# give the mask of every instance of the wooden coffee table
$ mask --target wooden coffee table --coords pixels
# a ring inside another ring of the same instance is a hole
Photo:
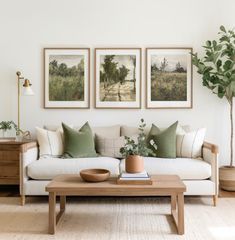
[[[110,178],[108,181],[96,183],[89,183],[85,182],[77,175],[69,175],[59,175],[52,180],[46,187],[46,191],[49,192],[49,234],[55,234],[56,225],[65,211],[66,201],[66,196],[136,196],[171,196],[171,213],[176,225],[178,232],[180,235],[184,234],[184,192],[186,191],[186,187],[179,177],[176,175],[160,175],[152,176],[153,184],[151,185],[118,185],[116,182],[117,178]],[[56,196],[60,196],[60,211],[56,216]]]

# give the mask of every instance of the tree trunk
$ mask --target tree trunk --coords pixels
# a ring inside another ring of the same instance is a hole
[[[231,131],[230,146],[230,167],[234,166],[233,165],[233,97],[230,102],[230,117]]]
[[[136,68],[134,64],[134,70],[133,74],[134,80],[133,78],[134,82],[134,93],[136,90],[136,79],[135,74]]]

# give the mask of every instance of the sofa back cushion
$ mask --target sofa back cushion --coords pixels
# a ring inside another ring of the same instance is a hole
[[[92,129],[93,133],[98,135],[101,136],[105,136],[107,138],[116,138],[120,137],[120,125],[112,125],[114,126],[100,127],[93,127]]]
[[[121,136],[126,136],[130,137],[139,133],[138,127],[135,127],[124,125],[122,126],[121,127]],[[176,131],[177,136],[179,134],[183,134],[190,131],[190,127],[187,125],[182,126],[178,124]],[[151,128],[150,127],[146,127],[144,132],[147,136]],[[165,128],[160,128],[160,130],[163,130],[167,128]]]
[[[120,125],[112,125],[114,126],[92,127],[91,128],[93,135],[97,134],[101,136],[104,136],[108,138],[115,138],[120,137]],[[61,126],[51,125],[45,125],[44,127],[45,129],[54,131],[60,127]],[[72,125],[68,125],[72,128],[73,128],[78,131],[81,127],[82,126],[77,126],[73,127]]]
[[[88,123],[89,122],[87,122],[78,131],[75,130],[66,125],[67,124],[62,123],[63,130],[64,132],[64,157],[69,158],[92,157],[96,157],[97,155],[95,150],[94,137],[93,139],[92,131]]]
[[[96,150],[97,152],[103,156],[105,156],[117,158],[123,158],[122,154],[120,152],[120,148],[124,147],[126,142],[125,137],[123,136],[112,138],[107,137],[102,135],[95,134]],[[138,135],[134,135],[130,137],[137,143],[138,139]]]
[[[124,136],[117,137],[115,138],[106,138],[105,136],[96,134],[95,136],[96,148],[97,152],[102,156],[105,156],[117,158],[122,158],[122,156],[120,152],[120,148],[125,146],[125,140]]]
[[[138,135],[139,133],[139,129],[138,127],[134,127],[125,125],[122,125],[121,128],[121,136],[125,136],[130,137],[134,135]],[[144,133],[147,135],[149,132],[150,131],[150,127],[147,127],[144,129]]]

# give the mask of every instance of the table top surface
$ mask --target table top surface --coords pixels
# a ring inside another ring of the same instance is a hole
[[[3,145],[20,145],[30,143],[36,143],[36,141],[34,140],[30,140],[16,141],[15,138],[0,138],[0,144]]]
[[[153,183],[152,185],[143,185],[117,184],[117,178],[113,177],[109,178],[107,181],[101,182],[92,183],[88,182],[84,182],[79,175],[75,174],[65,174],[63,175],[59,175],[54,178],[46,187],[46,192],[69,192],[84,191],[84,190],[88,193],[96,192],[95,196],[98,195],[99,191],[104,192],[104,189],[107,195],[109,191],[114,193],[120,191],[128,191],[141,192],[145,191],[147,192],[152,190],[156,191],[157,190],[164,192],[164,191],[169,192],[186,192],[186,187],[178,175],[154,175],[150,177]]]

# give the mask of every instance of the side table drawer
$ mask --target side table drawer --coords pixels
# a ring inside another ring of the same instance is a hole
[[[18,184],[19,182],[19,162],[14,160],[1,160],[0,163],[0,184]]]
[[[7,160],[12,161],[19,161],[19,151],[6,151],[2,150],[1,152],[0,150],[0,162],[5,161],[9,161]]]

